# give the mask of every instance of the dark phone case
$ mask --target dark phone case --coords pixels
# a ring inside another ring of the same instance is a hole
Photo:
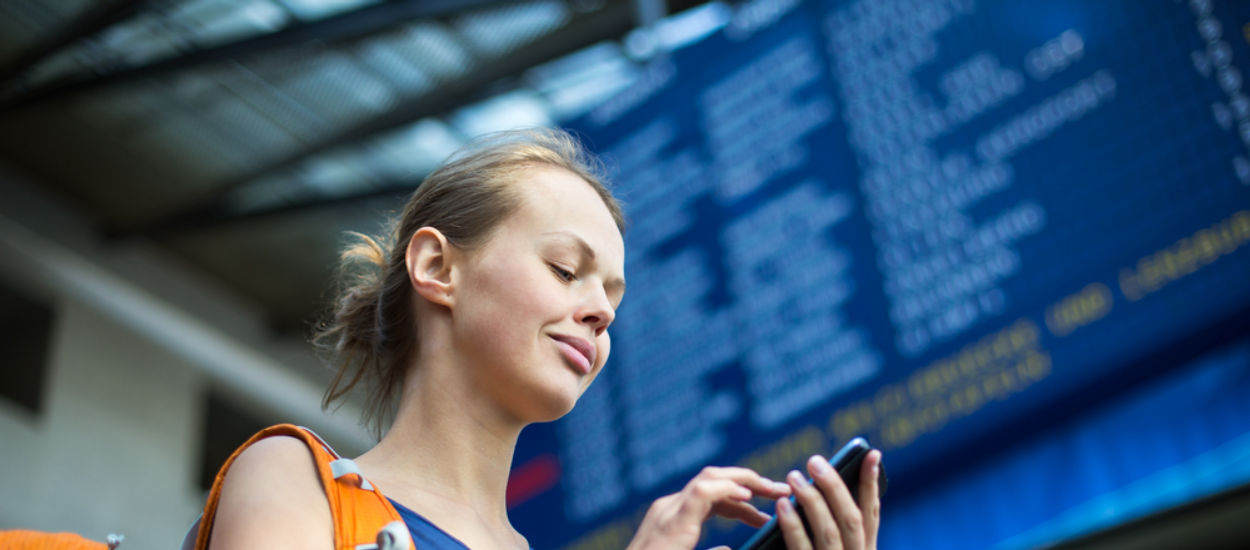
[[[848,487],[853,499],[858,503],[859,474],[863,460],[871,448],[863,438],[853,438],[829,460]],[[740,547],[739,550],[786,550],[784,538],[774,517]],[[879,468],[878,491],[879,496],[884,495],[887,484],[884,468]],[[811,530],[801,506],[794,506],[803,520],[804,527],[810,538]],[[795,499],[791,496],[791,502],[795,504]]]

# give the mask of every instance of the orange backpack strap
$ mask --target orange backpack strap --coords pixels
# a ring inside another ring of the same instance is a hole
[[[309,429],[289,424],[280,424],[264,429],[253,436],[230,456],[216,476],[201,519],[193,529],[196,534],[193,549],[206,550],[226,473],[236,458],[253,443],[271,436],[291,436],[303,441],[312,453],[321,484],[326,494],[334,521],[334,547],[338,550],[415,550],[409,530],[389,500],[375,487],[365,479],[353,461],[340,457],[318,436]]]
[[[93,541],[72,533],[52,533],[28,530],[9,530],[0,532],[0,549],[9,550],[106,550],[116,548],[121,537],[114,535],[109,536],[111,542],[107,543]]]

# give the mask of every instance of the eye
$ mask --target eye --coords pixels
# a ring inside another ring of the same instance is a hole
[[[576,275],[572,272],[561,267],[555,264],[550,264],[550,267],[557,277],[566,282],[572,282],[578,279]]]

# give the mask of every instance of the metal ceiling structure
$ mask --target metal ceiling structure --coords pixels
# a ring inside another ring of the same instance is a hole
[[[559,124],[630,84],[641,62],[621,42],[645,20],[686,10],[700,2],[601,0],[113,0],[12,0],[0,4],[0,160],[91,221],[105,242],[144,241],[171,253],[256,304],[280,333],[303,336],[328,296],[337,251],[345,231],[378,232],[385,214],[396,211],[421,178],[464,141],[482,132],[517,126]]]

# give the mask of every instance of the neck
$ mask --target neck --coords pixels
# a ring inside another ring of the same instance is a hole
[[[411,370],[395,421],[378,445],[358,458],[358,462],[367,476],[388,496],[419,513],[473,548],[526,546],[508,521],[505,494],[513,454],[523,423],[501,414],[470,387],[466,387],[464,376],[455,375],[454,365],[423,364]],[[490,539],[479,541],[470,540],[485,535]]]

